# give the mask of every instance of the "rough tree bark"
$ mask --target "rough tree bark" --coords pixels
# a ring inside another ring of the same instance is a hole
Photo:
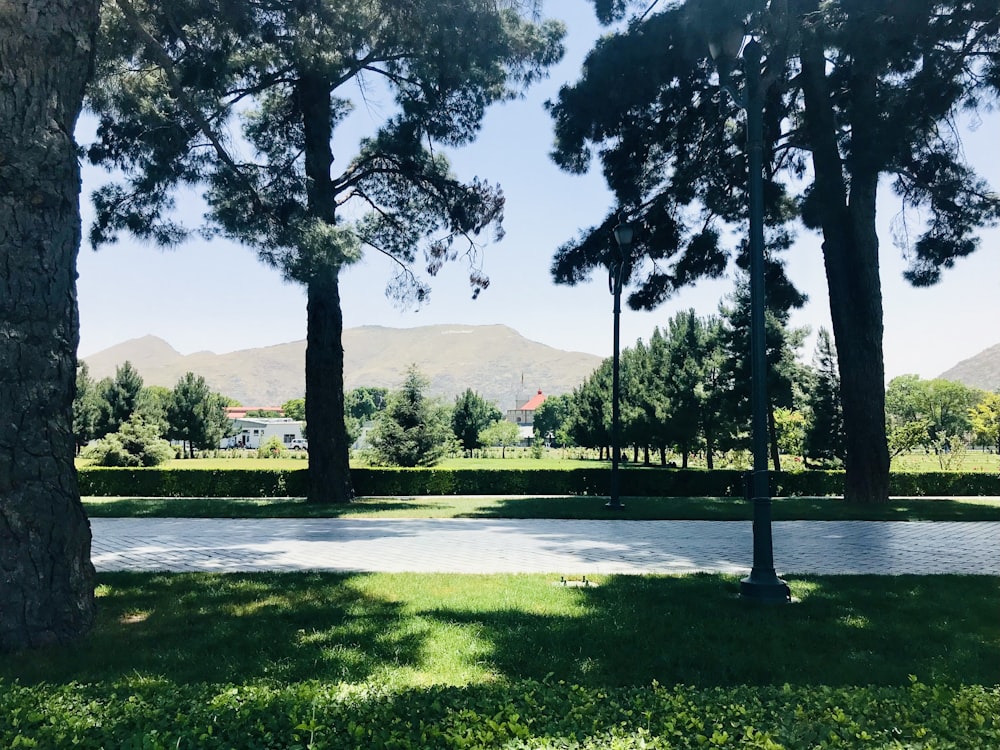
[[[91,531],[80,500],[73,460],[72,410],[78,337],[76,290],[76,259],[81,237],[79,206],[80,178],[73,134],[90,68],[98,15],[97,0],[4,0],[0,5],[0,653],[68,641],[88,631],[94,619],[94,570],[90,560]]]
[[[889,497],[889,459],[885,428],[883,316],[878,254],[879,244],[875,230],[876,192],[879,172],[877,133],[879,117],[875,101],[877,76],[866,73],[860,60],[851,86],[854,99],[852,130],[852,152],[845,169],[837,143],[838,128],[830,101],[823,44],[805,34],[801,55],[806,127],[810,136],[823,235],[823,255],[829,291],[832,326],[837,350],[846,445],[845,500],[858,503],[886,503]]]
[[[339,291],[339,267],[322,261],[310,265],[307,287],[306,413],[311,459],[309,463],[308,503],[349,503],[354,496],[349,464],[349,447],[344,418],[344,352],[342,342],[343,319]],[[300,105],[302,109],[305,140],[305,171],[309,179],[308,209],[311,214],[332,226],[335,222],[336,198],[330,176],[333,159],[331,144],[333,126],[330,103],[330,83],[318,74],[305,74],[299,84]]]
[[[349,466],[349,447],[345,430],[336,427],[344,424],[344,389],[343,376],[344,354],[342,339],[343,321],[339,293],[339,282],[337,269],[329,269],[326,273],[317,273],[307,286],[306,408],[306,412],[310,449],[308,501],[312,503],[348,503],[354,497]]]

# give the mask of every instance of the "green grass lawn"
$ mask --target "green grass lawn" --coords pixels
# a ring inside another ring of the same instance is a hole
[[[320,681],[410,688],[555,679],[596,688],[680,683],[702,687],[746,685],[906,685],[910,674],[933,684],[1000,684],[1000,578],[960,576],[847,576],[793,577],[789,582],[797,603],[787,606],[749,606],[737,599],[738,578],[718,575],[594,577],[595,587],[569,587],[545,575],[289,574],[173,574],[107,573],[99,575],[99,615],[93,634],[81,643],[8,656],[0,665],[0,678],[25,684],[154,680],[174,684]]]
[[[942,466],[942,461],[932,453],[917,452],[900,455],[891,460],[891,471],[921,472],[926,471],[934,472],[948,470],[977,473],[981,472],[992,473],[1000,472],[1000,455],[979,450],[971,450],[959,457],[952,457],[951,465],[947,464],[947,457],[945,457],[945,466]]]
[[[638,520],[751,520],[752,506],[740,498],[669,498],[625,497],[625,510],[612,514],[605,506],[606,498],[581,496],[557,497],[420,496],[407,498],[359,498],[347,506],[307,504],[302,498],[121,498],[87,497],[82,500],[90,517],[145,517],[300,518],[323,517],[368,518],[517,518],[602,519],[611,517]],[[772,508],[774,520],[901,520],[1000,521],[1000,498],[957,497],[949,499],[896,499],[884,506],[850,505],[837,498],[775,498]]]
[[[791,750],[802,748],[905,748],[981,750],[1000,746],[1000,578],[980,576],[813,576],[789,578],[795,604],[750,605],[737,599],[738,578],[730,576],[595,576],[590,587],[568,585],[545,575],[289,574],[189,574],[109,573],[98,575],[98,615],[92,634],[77,643],[6,656],[0,663],[0,747],[107,749],[111,748],[363,750],[454,748],[621,750],[720,748]]]
[[[551,575],[483,576],[391,574],[114,574],[99,575],[99,616],[92,635],[81,643],[13,655],[0,663],[0,743],[7,747],[300,748],[313,750],[463,748],[762,748],[990,748],[1000,733],[1000,579],[993,577],[797,577],[789,580],[797,604],[750,607],[737,599],[738,579],[719,575],[595,577],[593,587],[563,586]]]
[[[581,450],[548,450],[542,458],[533,458],[527,449],[513,449],[504,460],[498,457],[482,458],[447,458],[438,464],[438,468],[459,469],[560,469],[591,468],[597,465],[610,465],[610,461],[599,461],[593,456],[580,458]],[[175,459],[164,464],[163,468],[246,469],[295,469],[308,467],[308,454],[289,452],[286,457],[264,459],[253,457],[211,457],[191,459]],[[966,472],[1000,472],[1000,455],[974,450],[966,453],[962,459],[952,463],[951,470]],[[937,456],[920,451],[895,457],[892,461],[891,470],[900,472],[943,471]],[[793,471],[802,464],[785,455],[782,459],[782,469]],[[692,468],[705,468],[703,461],[693,458],[690,464]],[[717,461],[716,468],[749,468],[743,465],[731,467]],[[77,467],[89,466],[89,462],[77,458]],[[352,466],[360,467],[366,464],[352,459]],[[627,468],[636,468],[642,465],[629,463]],[[652,466],[657,467],[658,463],[655,459]]]

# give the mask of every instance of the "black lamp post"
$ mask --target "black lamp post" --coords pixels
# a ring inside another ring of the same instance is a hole
[[[610,491],[610,499],[605,507],[616,510],[625,508],[620,499],[619,469],[620,447],[620,328],[621,297],[626,261],[629,256],[633,235],[633,228],[627,223],[621,220],[613,230],[615,241],[612,259],[609,263],[609,289],[613,297],[613,356],[612,389],[612,430],[611,441],[612,461]]]
[[[727,33],[718,41],[710,42],[710,52],[718,67],[721,83],[747,115],[748,185],[750,224],[751,371],[752,441],[753,467],[750,484],[750,493],[753,504],[753,565],[750,575],[741,581],[740,596],[748,600],[766,602],[785,602],[791,600],[787,584],[777,576],[774,569],[771,521],[771,502],[768,473],[768,459],[766,365],[763,210],[763,89],[761,81],[762,46],[752,37],[742,49],[742,65],[745,81],[742,94],[732,83],[729,77],[735,60],[739,57],[744,35],[740,28]]]

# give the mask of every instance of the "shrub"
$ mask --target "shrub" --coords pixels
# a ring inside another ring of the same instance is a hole
[[[542,459],[545,454],[545,446],[544,442],[540,437],[536,437],[533,441],[531,447],[531,457],[534,459]]]
[[[283,442],[276,436],[272,436],[259,446],[256,454],[258,458],[278,458],[283,456],[286,452]]]
[[[116,431],[91,444],[84,450],[82,455],[97,465],[111,467],[123,467],[156,466],[175,457],[175,450],[171,444],[160,436],[155,426],[147,423],[138,415],[134,415]]]

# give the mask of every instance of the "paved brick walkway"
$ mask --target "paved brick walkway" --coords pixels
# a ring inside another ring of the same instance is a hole
[[[748,572],[752,559],[752,530],[750,522],[591,520],[361,519],[91,519],[94,538],[91,556],[98,570],[247,571],[339,570],[348,571],[491,573],[539,572],[569,574],[628,573]],[[778,573],[853,574],[954,573],[1000,575],[1000,522],[923,522],[798,521],[773,523],[775,567]]]

